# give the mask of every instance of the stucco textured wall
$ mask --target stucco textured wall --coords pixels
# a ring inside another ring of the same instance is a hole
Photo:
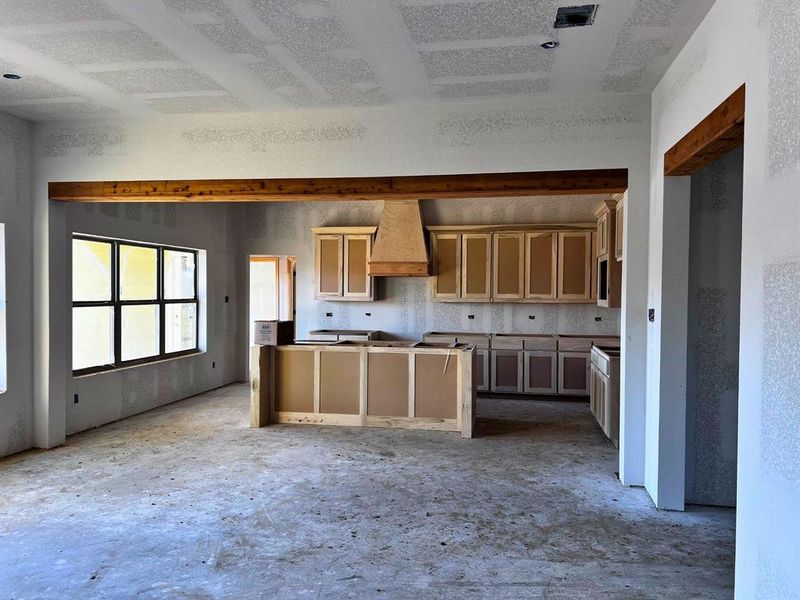
[[[741,324],[740,337],[736,595],[743,599],[800,596],[800,576],[796,567],[800,562],[800,479],[794,466],[800,451],[800,415],[797,392],[800,381],[800,327],[796,299],[800,293],[798,274],[800,263],[800,203],[796,202],[800,181],[800,105],[796,102],[800,81],[800,46],[797,42],[800,18],[796,2],[789,0],[750,0],[743,2],[717,2],[655,90],[652,101],[650,288],[651,305],[661,296],[661,256],[665,241],[658,234],[663,218],[663,153],[743,83],[747,85],[743,210]],[[650,381],[658,367],[659,323],[649,327]],[[658,414],[658,393],[648,388],[648,414]],[[663,469],[657,457],[648,452],[648,472]],[[648,424],[648,439],[661,436],[658,420]],[[662,447],[662,458],[667,459],[671,449]]]
[[[0,457],[31,447],[33,443],[32,363],[32,254],[31,233],[32,223],[31,180],[32,161],[31,154],[32,126],[19,119],[0,114],[0,223],[5,224],[6,281],[7,390],[0,397]]]

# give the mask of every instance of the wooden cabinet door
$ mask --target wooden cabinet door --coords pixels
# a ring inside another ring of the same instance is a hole
[[[343,235],[332,235],[322,234],[316,236],[316,262],[315,266],[316,278],[316,298],[340,298],[343,294],[343,279],[342,275],[343,259]]]
[[[524,351],[524,392],[532,394],[556,394],[558,385],[557,376],[557,353],[549,351]]]
[[[431,233],[433,263],[433,298],[442,300],[461,298],[461,234],[441,233]]]
[[[624,223],[624,198],[618,202],[616,210],[615,239],[615,257],[618,261],[622,261],[624,256],[623,249]]]
[[[587,353],[573,352],[560,352],[558,355],[559,365],[558,369],[559,383],[558,390],[559,394],[568,395],[577,395],[584,396],[589,395],[590,361],[590,355]]]
[[[490,387],[490,372],[489,349],[476,349],[476,387],[477,391],[489,391]]]
[[[566,300],[584,300],[589,301],[591,297],[591,245],[592,232],[559,232],[558,281],[558,298]]]
[[[520,300],[524,298],[524,281],[525,233],[495,233],[493,237],[492,284],[492,300]]]
[[[372,239],[370,235],[361,235],[349,234],[344,236],[344,266],[343,281],[344,289],[343,296],[347,298],[369,300],[373,299],[373,278],[368,275],[368,264],[370,256]]]
[[[464,233],[462,237],[462,265],[461,288],[461,298],[477,301],[489,301],[491,297],[490,281],[491,277],[491,234],[482,234]]]
[[[525,233],[525,299],[555,299],[557,295],[558,273],[558,234],[554,232]]]
[[[521,393],[523,385],[523,352],[514,350],[491,350],[491,390],[495,392],[516,393]]]
[[[598,255],[603,255],[609,253],[609,212],[607,211],[599,216],[597,224],[598,244],[597,251]]]

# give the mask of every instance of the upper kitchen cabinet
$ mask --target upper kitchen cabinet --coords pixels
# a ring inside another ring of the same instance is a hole
[[[617,201],[603,201],[595,212],[597,219],[597,235],[596,280],[595,295],[598,306],[609,308],[619,308],[621,304],[621,292],[622,266],[618,258],[618,252],[621,253],[621,248],[617,250],[617,244],[621,237],[621,231],[617,232],[619,219],[617,211]]]
[[[461,298],[473,302],[487,302],[491,300],[491,245],[492,235],[488,233],[463,233],[462,237],[461,278]]]
[[[624,256],[623,251],[624,215],[625,213],[625,204],[626,194],[621,196],[616,206],[615,233],[615,256],[618,261],[622,261]]]
[[[525,296],[525,233],[494,233],[493,238],[492,286],[492,297],[494,301],[513,300],[522,300]]]
[[[433,298],[441,300],[452,300],[461,298],[461,233],[431,233],[431,243],[433,270]]]
[[[584,232],[558,232],[558,298],[567,301],[591,301],[592,231]]]
[[[557,298],[558,266],[558,232],[530,232],[525,234],[525,299],[534,299],[552,300]]]
[[[375,227],[317,227],[311,229],[315,236],[315,298],[332,301],[374,301],[374,279],[368,275],[368,263],[371,251]]]

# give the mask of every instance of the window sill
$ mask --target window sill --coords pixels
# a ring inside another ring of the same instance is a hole
[[[96,372],[79,375],[73,375],[73,380],[83,379],[93,377],[117,373],[128,370],[152,366],[179,360],[196,357],[207,353],[201,350],[196,352],[149,362],[134,365],[130,365]]]

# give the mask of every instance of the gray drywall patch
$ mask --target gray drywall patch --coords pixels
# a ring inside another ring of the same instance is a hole
[[[135,203],[130,204],[124,204],[124,218],[128,220],[140,222],[142,220],[142,216],[143,208],[141,204]]]
[[[581,111],[555,106],[527,110],[523,109],[479,112],[472,115],[455,115],[445,116],[436,123],[435,139],[438,146],[458,146],[489,145],[493,143],[527,143],[571,139],[580,140],[607,139],[633,139],[638,132],[638,128],[630,129],[626,127],[641,124],[643,117],[641,111],[634,103],[619,101],[612,104],[595,104],[591,110]]]
[[[761,440],[762,463],[765,469],[773,473],[793,489],[795,494],[800,498],[800,463],[797,459],[800,454],[800,403],[797,398],[800,387],[800,301],[800,261],[764,267],[764,338]]]
[[[312,143],[353,141],[363,139],[367,130],[361,126],[331,123],[327,124],[298,126],[282,125],[252,129],[193,128],[185,130],[180,136],[188,151],[196,151],[198,147],[208,147],[218,151],[239,153],[244,152],[258,153],[271,152],[279,145],[295,143]]]
[[[168,204],[164,206],[164,225],[174,228],[178,226],[178,222],[177,209],[175,205]]]
[[[13,165],[13,170],[5,168],[0,171],[0,199],[13,199],[14,204],[20,203],[23,197],[21,183],[23,181],[22,170],[23,159],[22,152],[22,138],[18,133],[4,128],[0,128],[0,165]]]
[[[105,203],[100,206],[100,213],[107,217],[113,217],[115,218],[119,216],[120,209],[120,205],[116,204],[105,204]]]
[[[797,40],[797,33],[800,28],[800,13],[794,0],[771,0],[767,2],[762,0],[761,11],[762,17],[761,24],[767,26],[770,40],[769,49],[769,137],[768,155],[770,173],[774,175],[783,170],[792,167],[797,168],[800,163],[800,120],[798,120],[798,90],[800,90],[800,45]]]
[[[558,3],[552,0],[535,2],[527,0],[496,0],[480,2],[459,2],[425,5],[400,6],[401,14],[413,40],[419,43],[447,40],[475,40],[544,34],[551,31]]]
[[[514,80],[437,85],[437,94],[443,98],[477,97],[496,96],[506,96],[526,94],[537,94],[548,91],[549,81],[546,77],[538,79],[518,79]]]
[[[432,78],[459,76],[483,76],[514,73],[543,72],[551,72],[555,54],[545,52],[538,46],[509,46],[500,47],[476,48],[421,52],[420,55],[428,76]]]
[[[222,95],[220,96],[196,96],[165,98],[161,98],[148,100],[148,105],[155,110],[162,113],[168,114],[225,112],[239,112],[247,110],[247,106],[243,102],[232,96]]]
[[[188,92],[214,90],[221,90],[222,88],[208,77],[190,69],[176,69],[154,68],[152,69],[144,69],[109,71],[93,74],[93,77],[125,94],[137,94],[171,92]]]
[[[57,35],[35,35],[18,38],[23,43],[62,62],[72,65],[91,63],[111,63],[164,60],[175,60],[174,56],[144,33],[137,31],[116,31],[89,30],[83,31],[61,32]]]
[[[41,141],[41,157],[45,158],[64,157],[76,151],[87,156],[97,156],[112,155],[119,156],[127,154],[127,133],[121,127],[97,127],[74,133],[64,133],[56,132],[45,134]]]

